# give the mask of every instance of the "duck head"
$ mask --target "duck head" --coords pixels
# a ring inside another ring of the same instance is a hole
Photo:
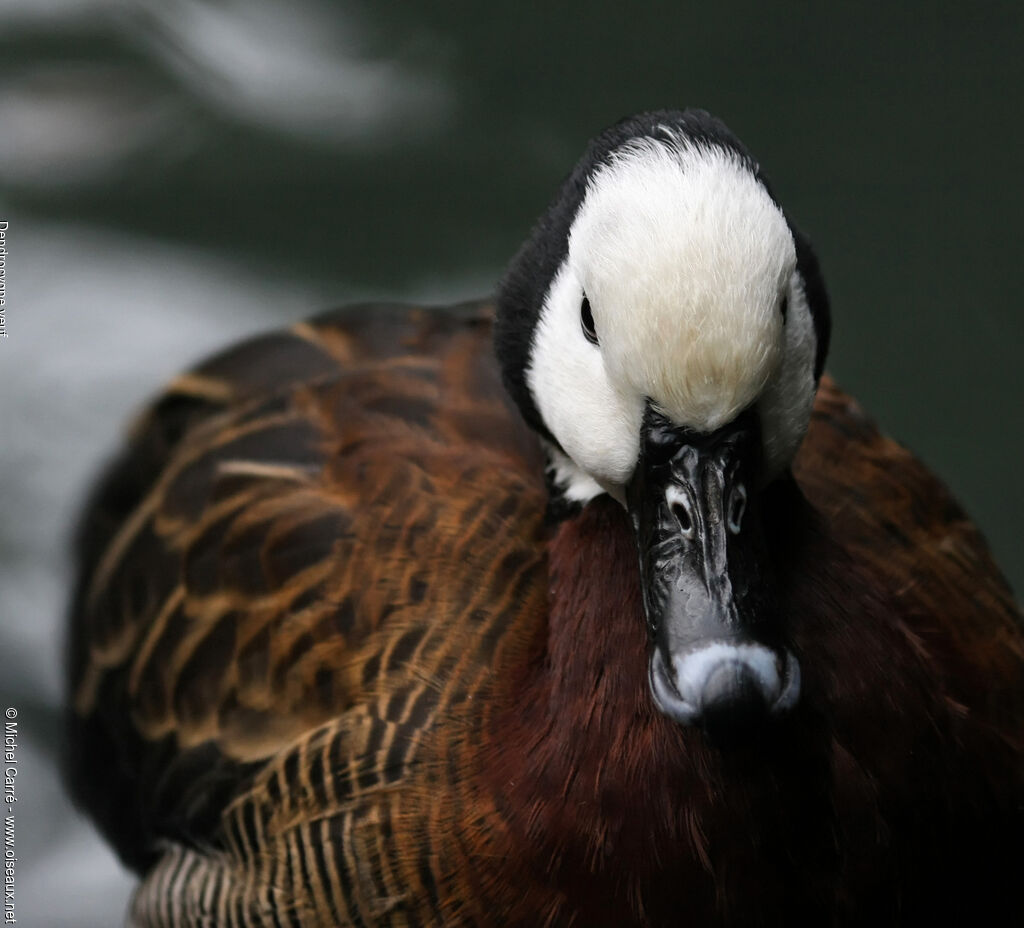
[[[609,494],[628,509],[635,531],[649,641],[649,689],[658,708],[678,723],[735,731],[793,707],[800,696],[800,667],[785,639],[766,543],[762,498],[766,487],[786,473],[807,428],[829,338],[828,302],[814,255],[779,206],[752,156],[721,122],[700,111],[662,111],[628,118],[594,139],[511,264],[500,288],[495,338],[506,387],[546,446],[553,514],[565,517],[600,494]]]

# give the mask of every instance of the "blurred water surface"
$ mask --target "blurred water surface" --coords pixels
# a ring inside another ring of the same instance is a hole
[[[830,287],[836,324],[830,369],[887,428],[943,475],[983,528],[1017,590],[1024,586],[1024,552],[1016,537],[1024,516],[1021,355],[1024,333],[1019,292],[1024,66],[1021,4],[711,4],[331,3],[321,0],[7,0],[0,10],[0,218],[8,219],[7,341],[0,344],[4,399],[0,412],[0,610],[4,700],[19,706],[23,744],[19,829],[18,911],[28,925],[117,925],[132,883],[63,799],[53,767],[61,692],[60,642],[68,578],[67,534],[82,492],[133,409],[180,367],[234,338],[350,299],[374,297],[444,300],[486,293],[589,136],[629,111],[698,104],[723,117],[761,159],[788,209],[817,245]]]

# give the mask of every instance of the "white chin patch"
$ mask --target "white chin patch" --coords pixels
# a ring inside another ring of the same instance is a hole
[[[602,489],[621,499],[638,457],[641,420],[648,400],[677,424],[704,431],[713,431],[756,402],[764,425],[768,468],[774,473],[786,466],[803,436],[813,397],[814,334],[810,314],[798,280],[794,241],[784,217],[757,179],[733,155],[718,148],[695,147],[682,140],[659,142],[642,140],[624,147],[592,177],[570,233],[568,255],[550,285],[535,332],[526,380],[542,418],[570,460],[562,463],[561,486],[572,486],[579,497]],[[587,341],[580,324],[583,294],[589,299],[599,345]],[[779,307],[784,296],[791,302],[786,326]]]
[[[591,476],[576,465],[574,461],[556,447],[548,442],[544,442],[551,480],[559,489],[566,500],[573,503],[585,503],[606,491],[604,487],[597,483]],[[624,498],[618,496],[617,487],[611,487],[612,493],[624,503]]]

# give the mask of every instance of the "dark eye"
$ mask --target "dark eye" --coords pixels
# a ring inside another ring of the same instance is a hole
[[[787,316],[788,310],[788,296],[783,294],[780,304],[780,310],[783,320],[785,320]]]
[[[590,304],[588,298],[584,295],[581,306],[581,323],[584,334],[588,341],[595,345],[598,345],[598,338],[595,327]]]

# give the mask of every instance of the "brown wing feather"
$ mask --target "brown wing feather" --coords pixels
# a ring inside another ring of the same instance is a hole
[[[136,429],[132,447],[108,478],[87,518],[82,547],[85,566],[73,629],[74,777],[80,797],[95,813],[126,860],[144,867],[160,838],[223,844],[215,829],[226,802],[245,788],[264,763],[302,735],[355,708],[365,717],[344,722],[347,740],[379,719],[413,741],[430,714],[421,706],[402,719],[402,686],[414,697],[406,668],[429,647],[457,656],[458,645],[430,640],[447,635],[441,616],[469,608],[491,569],[495,538],[512,522],[533,533],[542,502],[535,449],[507,404],[489,357],[489,310],[475,306],[439,313],[399,307],[352,308],[240,346],[176,381]],[[359,738],[345,752],[360,757]]]

